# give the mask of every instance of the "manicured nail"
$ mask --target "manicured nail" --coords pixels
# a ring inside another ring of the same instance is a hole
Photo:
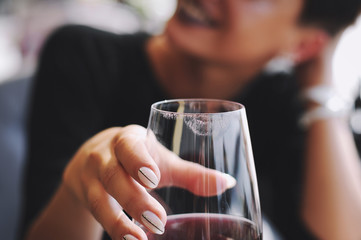
[[[146,167],[143,167],[139,169],[138,174],[139,179],[149,188],[154,188],[158,186],[159,180],[157,176],[155,174],[151,169]]]
[[[235,178],[228,174],[224,174],[224,176],[226,180],[226,188],[229,189],[233,188],[236,184],[237,183]]]
[[[123,240],[139,240],[137,238],[129,234],[128,234],[124,236],[123,235]]]
[[[142,215],[142,221],[144,225],[150,229],[153,233],[158,234],[163,234],[165,229],[163,224],[161,220],[153,213],[149,211],[145,211]]]

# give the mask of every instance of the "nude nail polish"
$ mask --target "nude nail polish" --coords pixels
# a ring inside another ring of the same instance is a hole
[[[141,180],[143,184],[147,186],[149,188],[154,188],[158,186],[159,180],[155,173],[149,168],[145,167],[143,167],[139,169],[138,174],[139,179]]]
[[[141,218],[144,225],[152,231],[153,233],[158,234],[163,234],[165,230],[164,226],[162,222],[158,217],[158,216],[153,213],[149,211],[144,211]]]
[[[129,234],[128,234],[124,236],[123,235],[123,240],[139,240],[137,238]]]

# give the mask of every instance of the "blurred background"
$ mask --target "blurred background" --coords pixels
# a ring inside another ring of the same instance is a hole
[[[0,0],[0,171],[0,231],[2,239],[11,240],[15,239],[21,206],[21,196],[20,187],[25,151],[25,138],[24,127],[29,89],[31,78],[36,68],[38,55],[44,41],[50,32],[64,24],[74,23],[87,25],[102,29],[119,33],[129,33],[140,31],[155,33],[162,31],[165,22],[175,10],[176,0],[40,0]],[[332,66],[335,84],[343,97],[353,103],[361,93],[361,17],[356,24],[345,31],[336,52]],[[361,141],[361,99],[359,99],[358,109],[354,109],[350,124],[354,132],[356,141]]]
[[[81,24],[119,33],[130,33],[138,31],[144,31],[155,33],[162,30],[163,25],[175,9],[175,1],[169,0],[136,0],[126,1],[102,0],[0,0],[0,229],[1,239],[11,240],[16,239],[16,235],[19,218],[22,197],[20,192],[25,152],[25,124],[29,90],[31,83],[31,78],[36,68],[39,51],[50,32],[61,25],[70,23]]]

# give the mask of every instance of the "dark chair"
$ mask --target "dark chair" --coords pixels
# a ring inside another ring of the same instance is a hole
[[[25,124],[28,95],[30,83],[30,79],[25,78],[17,80],[13,80],[0,84],[0,227],[1,239],[12,240],[16,239],[17,230],[21,209],[21,194],[22,174],[26,149]]]

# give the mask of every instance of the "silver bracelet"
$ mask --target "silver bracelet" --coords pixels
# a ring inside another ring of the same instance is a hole
[[[345,110],[341,110],[335,111],[329,108],[323,106],[319,106],[307,112],[301,117],[299,124],[300,123],[302,127],[307,128],[313,123],[319,120],[322,120],[336,118],[344,118],[348,116],[349,111]]]
[[[351,104],[344,99],[340,97],[332,86],[326,85],[321,85],[319,86],[313,87],[304,91],[301,96],[304,101],[309,101],[314,102],[319,105],[317,107],[305,112],[303,116],[301,117],[300,122],[301,126],[305,128],[309,127],[315,121],[333,118],[342,118],[346,117],[349,113],[351,108]]]

